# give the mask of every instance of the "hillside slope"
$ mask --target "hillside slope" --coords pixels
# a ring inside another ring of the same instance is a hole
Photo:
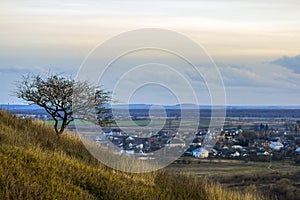
[[[243,194],[222,189],[221,185],[209,183],[205,180],[176,174],[165,170],[160,170],[155,172],[142,174],[135,174],[123,173],[106,167],[93,158],[85,148],[77,137],[70,134],[65,134],[59,140],[52,129],[52,128],[39,121],[21,120],[3,111],[0,111],[0,199],[201,199],[205,200],[238,199],[262,199],[258,194]]]

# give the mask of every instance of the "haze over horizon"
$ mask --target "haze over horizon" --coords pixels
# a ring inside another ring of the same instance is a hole
[[[202,46],[215,62],[223,78],[226,94],[227,105],[300,105],[300,11],[300,3],[295,0],[279,1],[263,0],[265,1],[254,0],[238,1],[234,0],[216,1],[203,0],[199,1],[191,0],[168,0],[140,1],[136,0],[122,1],[116,0],[108,1],[84,0],[44,1],[31,0],[27,1],[13,0],[3,0],[0,4],[0,71],[1,79],[0,104],[22,104],[21,100],[10,95],[15,88],[14,83],[27,73],[37,73],[45,75],[50,72],[55,73],[62,73],[68,77],[75,77],[81,64],[90,51],[96,46],[114,36],[127,31],[144,28],[155,28],[168,29],[183,34]],[[143,91],[138,91],[129,103],[160,104],[177,104],[176,98],[168,90],[150,87]],[[204,98],[201,104],[205,105],[210,104],[209,99]],[[198,77],[191,76],[193,80],[198,81]],[[173,86],[180,89],[180,83]],[[109,89],[110,85],[104,85]],[[187,96],[187,101],[191,97]],[[130,65],[129,61],[125,64]]]

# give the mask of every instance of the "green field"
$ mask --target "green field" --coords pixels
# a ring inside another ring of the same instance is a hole
[[[151,120],[153,121],[147,120],[137,120],[133,121],[127,120],[121,120],[116,122],[119,127],[125,127],[138,126],[142,127],[147,126],[149,126],[151,121],[151,126],[157,127],[161,127],[165,125],[172,127],[174,126],[178,126],[179,124],[184,127],[197,127],[197,123],[192,121],[176,121],[174,120],[170,122],[166,122],[163,120]],[[81,125],[89,125],[93,123],[85,122],[83,122],[79,121],[81,122],[72,122],[69,124],[70,126]],[[48,120],[44,121],[47,125],[54,125],[55,121],[53,120]],[[198,126],[207,127],[208,123],[206,122],[200,122]]]
[[[283,163],[282,161],[266,162],[247,162],[239,160],[200,159],[196,159],[189,157],[182,157],[168,167],[169,170],[199,177],[205,177],[214,182],[218,182],[227,187],[228,188],[238,191],[243,191],[252,190],[259,191],[270,196],[269,198],[277,194],[278,199],[298,199],[300,192],[300,165],[296,165],[294,161],[286,161]]]

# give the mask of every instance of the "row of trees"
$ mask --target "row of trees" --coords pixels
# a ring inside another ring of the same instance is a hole
[[[107,107],[107,104],[111,102],[111,93],[100,88],[100,87],[85,81],[75,81],[74,79],[70,79],[54,74],[50,75],[44,79],[41,75],[30,74],[32,75],[23,76],[22,80],[17,83],[16,96],[26,101],[30,104],[35,104],[45,109],[45,111],[54,119],[54,129],[58,136],[61,135],[69,124],[76,119],[83,120],[87,120],[102,126],[113,123],[111,109]]]

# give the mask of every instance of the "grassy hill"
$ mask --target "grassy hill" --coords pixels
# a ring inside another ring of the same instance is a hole
[[[242,199],[248,200],[253,199],[264,199],[259,195],[252,192],[246,193],[242,193],[225,190],[218,184],[210,183],[205,179],[200,179],[195,177],[183,175],[165,170],[160,170],[155,172],[142,174],[133,174],[120,172],[109,168],[100,163],[91,156],[76,136],[69,134],[64,135],[58,139],[52,128],[42,122],[27,120],[21,120],[3,111],[0,111],[0,199],[197,199],[201,200]]]

